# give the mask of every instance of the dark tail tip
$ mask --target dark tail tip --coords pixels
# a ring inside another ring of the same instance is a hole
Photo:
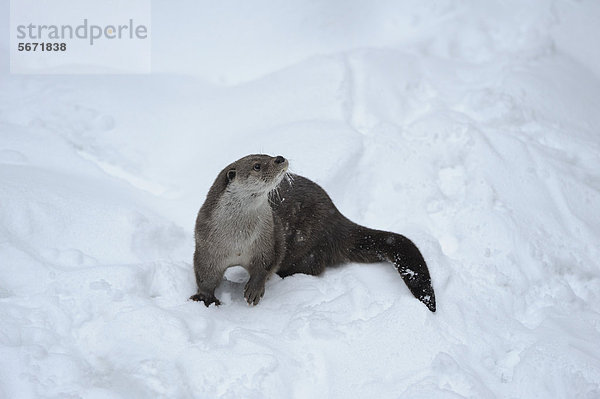
[[[393,262],[413,296],[426,305],[431,312],[436,312],[436,300],[434,290],[431,281],[430,274],[425,261],[417,247],[410,240],[405,238],[395,249],[393,253]]]
[[[431,279],[427,276],[426,278],[419,278],[409,277],[402,273],[401,274],[406,284],[413,295],[416,298],[424,304],[432,312],[436,312],[436,300],[434,291],[431,283]]]
[[[436,301],[434,292],[431,289],[431,293],[426,295],[422,295],[417,298],[432,312],[435,313],[436,311]]]

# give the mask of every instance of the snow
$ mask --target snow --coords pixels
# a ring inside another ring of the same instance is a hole
[[[273,398],[351,397],[408,398],[600,398],[600,73],[600,3],[593,1],[418,1],[242,2],[186,2],[155,1],[152,9],[153,75],[43,76],[10,75],[6,58],[0,68],[0,398]],[[438,308],[434,315],[412,296],[391,264],[349,265],[327,271],[323,276],[272,277],[260,305],[250,308],[243,300],[244,270],[231,268],[216,294],[223,305],[209,308],[186,299],[196,291],[192,268],[194,217],[220,169],[243,155],[259,152],[286,156],[292,170],[322,184],[344,215],[365,226],[403,233],[418,245],[430,267]],[[7,21],[0,21],[0,50],[8,55]],[[8,1],[3,1],[2,13],[8,15]]]

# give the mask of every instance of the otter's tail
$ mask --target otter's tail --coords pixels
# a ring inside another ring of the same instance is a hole
[[[436,312],[436,303],[434,291],[431,282],[431,278],[425,261],[415,244],[407,238],[399,234],[371,229],[360,226],[351,234],[355,235],[353,248],[349,249],[346,255],[348,261],[362,263],[371,263],[387,261],[393,264],[400,274],[408,288],[414,296],[427,306],[430,311]]]

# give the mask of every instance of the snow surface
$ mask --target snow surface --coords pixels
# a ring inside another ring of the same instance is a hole
[[[153,74],[124,76],[11,76],[4,57],[0,69],[0,398],[600,398],[600,1],[368,1],[204,2],[153,2]],[[292,170],[322,184],[344,214],[360,224],[402,233],[414,240],[428,261],[438,302],[435,315],[413,298],[392,265],[349,265],[327,271],[323,276],[272,277],[260,305],[250,308],[243,300],[244,271],[232,268],[217,293],[224,305],[208,308],[186,299],[196,290],[192,268],[194,218],[215,176],[228,162],[255,151],[289,157]],[[8,55],[6,18],[0,19],[0,51]],[[8,1],[2,0],[2,15],[8,15]]]

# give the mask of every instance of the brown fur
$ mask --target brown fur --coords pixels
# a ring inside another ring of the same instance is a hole
[[[250,155],[231,164],[219,174],[199,212],[196,223],[194,267],[199,292],[190,298],[207,304],[219,303],[213,294],[228,267],[239,264],[248,270],[250,278],[245,288],[245,297],[249,304],[257,304],[263,295],[265,282],[273,272],[283,277],[297,273],[319,275],[327,267],[348,262],[372,263],[388,261],[393,264],[412,293],[434,313],[436,308],[435,296],[426,262],[417,248],[409,239],[399,234],[371,229],[353,223],[339,212],[325,191],[315,183],[300,176],[287,174],[288,179],[283,180],[288,164],[284,157],[271,157],[267,155]],[[255,164],[260,164],[260,170],[253,169]]]

